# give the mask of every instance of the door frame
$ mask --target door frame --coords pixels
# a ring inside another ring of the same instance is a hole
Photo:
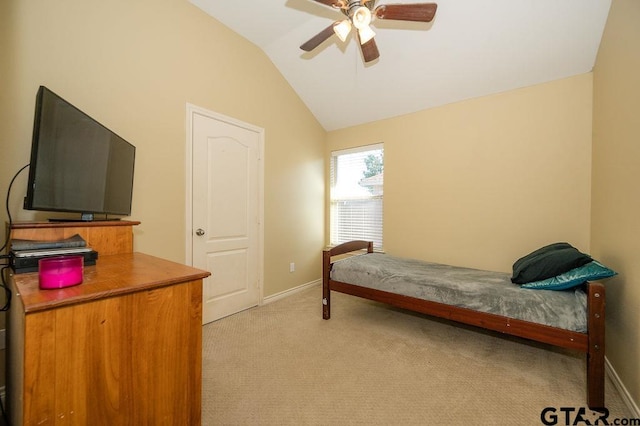
[[[192,104],[186,103],[186,134],[185,167],[186,172],[185,181],[185,191],[186,197],[185,204],[185,260],[187,265],[193,266],[193,167],[193,119],[194,115],[200,115],[256,132],[259,136],[258,147],[258,241],[257,253],[258,257],[258,282],[259,296],[258,305],[262,305],[264,298],[264,201],[264,147],[265,133],[264,129]]]

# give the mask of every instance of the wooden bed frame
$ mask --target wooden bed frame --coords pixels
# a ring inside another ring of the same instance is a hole
[[[373,243],[366,241],[351,241],[323,251],[323,317],[326,321],[330,318],[331,300],[331,290],[391,305],[400,308],[454,321],[569,349],[576,350],[586,353],[587,391],[587,404],[591,409],[604,408],[605,346],[605,286],[598,282],[586,282],[587,304],[587,333],[581,333],[498,315],[486,313],[406,296],[337,281],[331,279],[332,257],[366,249],[368,253],[373,253]]]

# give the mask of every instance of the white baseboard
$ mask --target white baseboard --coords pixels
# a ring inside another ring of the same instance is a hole
[[[263,298],[262,304],[266,304],[271,303],[289,296],[312,287],[316,285],[321,284],[322,280],[318,279],[308,283],[274,294]]]
[[[612,381],[615,387],[620,394],[625,404],[631,412],[631,418],[640,418],[640,410],[637,404],[633,399],[626,388],[615,370],[605,355],[605,370]]]

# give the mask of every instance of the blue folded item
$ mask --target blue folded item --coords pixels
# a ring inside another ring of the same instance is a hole
[[[584,282],[598,280],[611,277],[617,275],[617,273],[594,260],[582,266],[572,269],[567,272],[554,277],[538,281],[526,283],[521,285],[522,288],[535,289],[560,290],[568,289],[584,283]]]

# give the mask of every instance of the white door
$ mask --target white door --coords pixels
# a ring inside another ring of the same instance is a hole
[[[262,140],[262,131],[234,121],[195,112],[192,116],[192,257],[193,266],[210,271],[212,275],[203,281],[203,324],[260,304],[261,286],[261,240],[260,236],[262,172],[261,162]]]

